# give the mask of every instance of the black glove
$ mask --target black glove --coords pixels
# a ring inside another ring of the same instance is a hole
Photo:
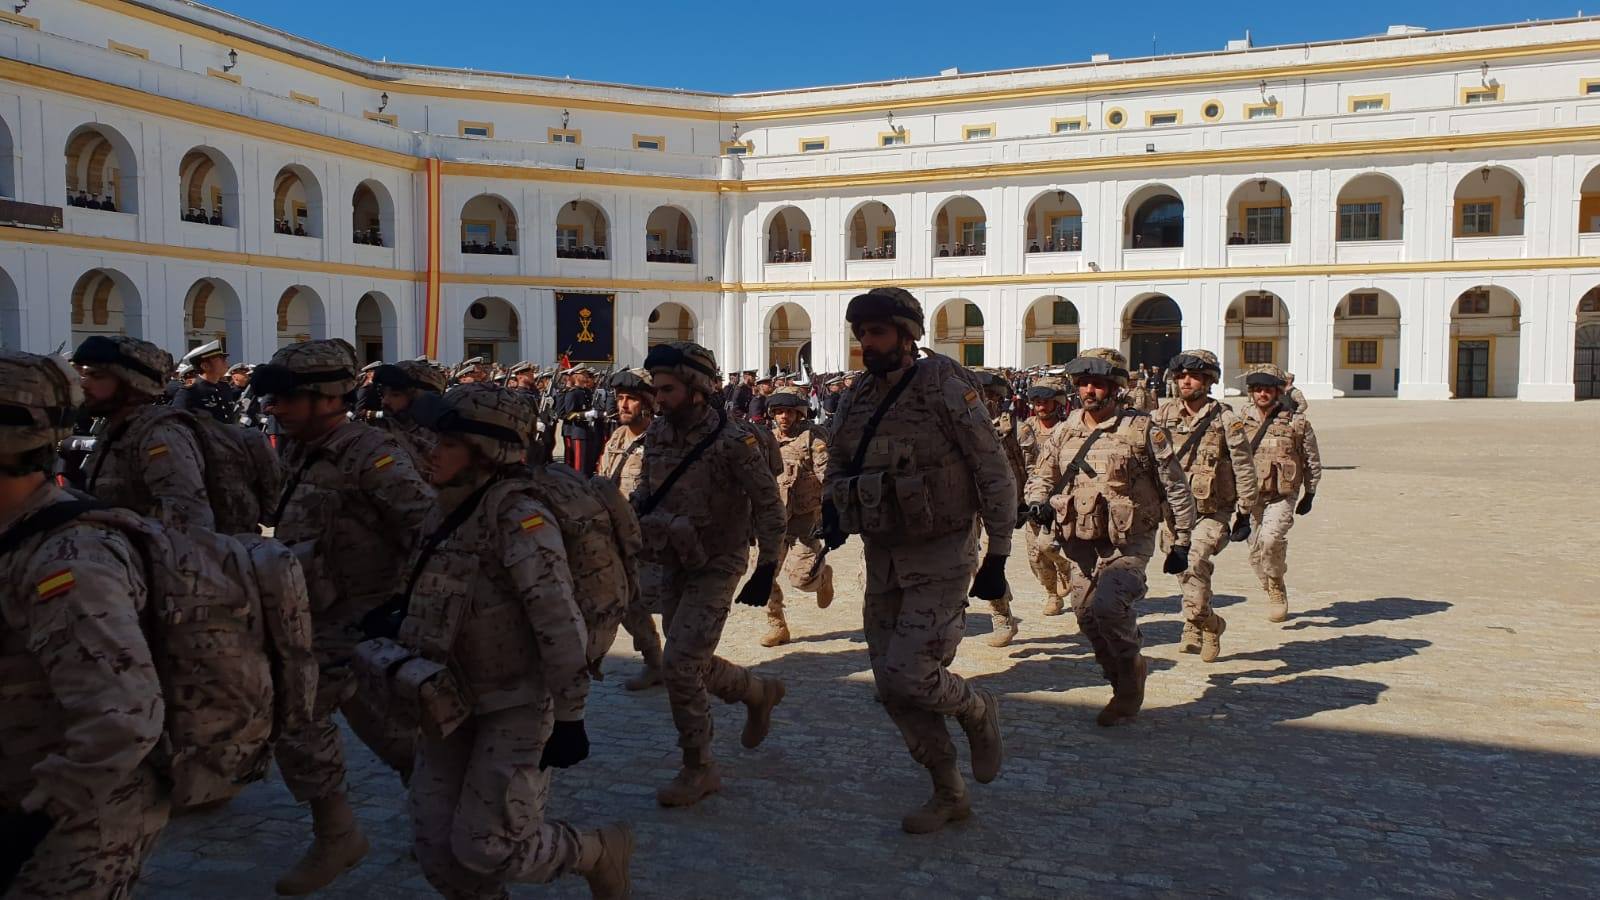
[[[1188,567],[1190,549],[1189,545],[1179,545],[1171,548],[1166,557],[1163,567],[1163,572],[1172,575],[1182,574]]]
[[[554,724],[551,734],[545,745],[540,759],[539,768],[543,770],[552,767],[565,769],[585,760],[589,754],[590,746],[583,720],[571,721],[563,721],[558,720]]]
[[[765,606],[769,602],[776,573],[776,565],[772,563],[757,565],[736,598],[736,602],[742,605],[757,607]]]
[[[383,605],[374,608],[364,615],[360,623],[361,631],[367,639],[384,638],[397,639],[401,625],[407,615],[408,603],[404,597],[397,595]]]
[[[1028,514],[1035,523],[1042,527],[1047,526],[1053,521],[1055,514],[1053,509],[1047,502],[1037,502],[1028,505]]]
[[[1247,513],[1240,512],[1236,514],[1229,537],[1232,542],[1242,542],[1247,540],[1251,532],[1250,518]]]
[[[998,600],[1005,596],[1009,588],[1005,575],[1006,556],[988,553],[976,574],[968,596],[987,601]]]
[[[830,551],[838,548],[846,542],[848,535],[842,528],[836,506],[829,500],[825,500],[822,507],[821,522],[816,532],[815,536],[824,542],[825,549]]]
[[[1016,523],[1014,528],[1019,529],[1023,528],[1029,520],[1030,516],[1029,506],[1026,504],[1020,504],[1017,513]]]
[[[1314,492],[1306,492],[1297,505],[1295,511],[1297,515],[1304,515],[1310,512],[1313,506]]]
[[[29,813],[18,811],[0,814],[0,895],[5,895],[21,868],[33,855],[37,847],[54,827],[54,821],[42,811]]]

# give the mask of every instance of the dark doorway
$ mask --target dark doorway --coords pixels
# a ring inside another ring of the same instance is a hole
[[[1181,311],[1175,301],[1166,296],[1155,296],[1142,301],[1131,316],[1128,329],[1129,363],[1132,368],[1147,365],[1163,368],[1182,350]]]
[[[1489,396],[1490,380],[1490,354],[1491,342],[1487,340],[1461,340],[1457,342],[1456,355],[1456,368],[1454,393],[1456,398],[1481,398]]]
[[[1580,326],[1576,337],[1574,378],[1577,400],[1600,399],[1600,322]]]

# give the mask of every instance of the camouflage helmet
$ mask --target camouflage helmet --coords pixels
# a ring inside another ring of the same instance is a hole
[[[95,335],[85,339],[72,354],[71,362],[75,365],[103,370],[120,380],[133,392],[148,397],[160,395],[174,366],[174,360],[170,353],[147,341],[121,335]]]
[[[66,362],[57,356],[47,356],[12,350],[0,350],[0,453],[17,454],[52,446],[69,436],[77,411],[84,398],[79,378]]]
[[[809,397],[804,389],[796,386],[787,386],[778,389],[767,398],[767,406],[769,410],[785,408],[797,408],[803,411],[809,410]]]
[[[448,372],[425,361],[411,360],[403,360],[393,364],[384,364],[373,370],[373,381],[377,386],[398,390],[406,390],[411,389],[441,393],[447,388],[449,380]]]
[[[920,302],[909,292],[899,287],[880,287],[853,298],[847,306],[845,317],[852,328],[863,322],[887,319],[907,331],[914,340],[921,340],[925,333],[923,311]]]
[[[1220,363],[1213,352],[1204,349],[1184,350],[1172,358],[1168,365],[1168,370],[1174,375],[1189,372],[1207,375],[1214,381],[1220,377],[1221,373]]]
[[[654,388],[651,373],[647,370],[642,368],[622,369],[607,378],[607,386],[619,394],[624,393],[641,397],[647,400],[652,400],[654,395]]]
[[[1001,373],[985,370],[977,370],[975,373],[985,392],[1001,399],[1009,399],[1012,394],[1012,389],[1008,380]]]
[[[1037,379],[1032,382],[1027,391],[1027,397],[1031,400],[1063,399],[1069,394],[1070,390],[1068,385],[1062,378],[1054,376],[1046,376]]]
[[[690,388],[708,395],[715,389],[715,381],[719,376],[716,360],[712,352],[699,344],[688,341],[676,341],[651,347],[643,365],[653,375],[665,373],[684,381]]]
[[[298,393],[308,393],[332,397],[343,397],[357,390],[359,366],[354,348],[345,340],[336,338],[298,342],[280,348],[272,357],[269,363],[257,367],[251,378],[258,394],[262,396]]]
[[[1096,377],[1108,379],[1123,387],[1129,384],[1129,376],[1126,357],[1119,351],[1109,348],[1092,348],[1082,352],[1070,363],[1065,367],[1065,374],[1071,378],[1086,377]]]
[[[497,464],[508,465],[524,460],[527,438],[534,428],[535,411],[522,393],[487,382],[475,382],[451,387],[442,398],[428,404],[416,415],[419,423],[443,435],[456,435]]]
[[[1245,380],[1248,387],[1263,386],[1282,388],[1287,385],[1287,377],[1285,372],[1278,366],[1271,364],[1257,364],[1249,367],[1246,372]]]

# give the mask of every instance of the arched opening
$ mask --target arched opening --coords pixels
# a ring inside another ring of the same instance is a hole
[[[232,355],[242,354],[243,336],[241,305],[237,294],[231,286],[218,278],[202,278],[193,284],[184,297],[184,314],[185,352],[212,341],[220,340],[224,349]]]
[[[1335,390],[1345,396],[1397,396],[1402,328],[1399,302],[1389,293],[1374,289],[1363,289],[1346,293],[1334,310],[1333,341],[1333,382]]]
[[[1228,245],[1287,244],[1290,240],[1291,199],[1282,184],[1272,179],[1263,177],[1242,182],[1230,196],[1227,211]]]
[[[1082,250],[1083,227],[1082,208],[1075,196],[1065,190],[1057,189],[1041,195],[1033,201],[1028,210],[1025,224],[1027,253],[1078,252]]]
[[[563,258],[594,259],[603,260],[608,258],[609,230],[608,220],[602,208],[586,200],[572,200],[559,208],[556,220],[555,235],[556,257]]]
[[[295,343],[324,338],[326,329],[324,305],[320,297],[310,288],[298,285],[289,287],[279,298],[276,311],[277,344],[279,348]]]
[[[1125,208],[1126,228],[1124,236],[1124,249],[1181,248],[1184,244],[1184,203],[1174,190],[1164,185],[1148,185],[1134,192],[1130,197]]]
[[[489,194],[480,194],[467,201],[461,212],[461,252],[467,254],[514,255],[518,254],[518,240],[517,217],[511,204],[503,198]]]
[[[940,305],[934,316],[934,325],[931,336],[931,346],[934,351],[951,357],[968,366],[984,366],[985,318],[978,305],[964,299],[952,299]]]
[[[355,333],[357,350],[362,359],[362,365],[396,358],[398,349],[396,315],[393,303],[387,296],[377,292],[367,292],[357,303],[355,314]]]
[[[1589,171],[1580,186],[1579,227],[1580,233],[1600,233],[1600,165]]]
[[[515,309],[506,299],[495,297],[485,297],[471,303],[465,313],[463,326],[464,358],[481,357],[490,362],[515,362],[520,356],[520,341],[519,320]]]
[[[1583,400],[1600,399],[1600,286],[1585,293],[1578,303],[1575,339],[1574,378],[1576,399]]]
[[[352,243],[386,247],[394,247],[394,206],[387,188],[380,182],[368,178],[357,186],[352,196]]]
[[[21,349],[23,345],[22,323],[19,294],[14,281],[5,270],[0,269],[0,347],[11,349]]]
[[[1450,330],[1452,342],[1451,383],[1454,398],[1516,397],[1519,382],[1520,302],[1514,294],[1500,286],[1478,286],[1461,293],[1452,305]]]
[[[768,363],[785,371],[797,372],[800,360],[804,359],[809,371],[810,367],[811,320],[803,307],[793,303],[783,303],[774,308],[767,318]]]
[[[1037,299],[1030,304],[1023,320],[1024,343],[1023,350],[1023,366],[1063,365],[1076,357],[1080,348],[1080,323],[1079,312],[1075,304],[1059,296],[1049,295]]]
[[[1459,238],[1520,236],[1524,234],[1526,194],[1522,180],[1510,169],[1497,166],[1484,166],[1470,172],[1458,181],[1454,193],[1453,236]]]
[[[1288,336],[1289,316],[1286,304],[1273,292],[1255,291],[1242,294],[1231,302],[1225,313],[1225,332],[1226,344],[1223,361],[1225,371],[1238,372],[1251,365],[1272,364],[1288,369]]]
[[[694,316],[688,308],[675,302],[663,302],[654,308],[650,313],[647,320],[647,348],[676,341],[698,341],[697,326]]]
[[[1123,325],[1123,349],[1131,367],[1149,366],[1164,368],[1182,348],[1182,312],[1176,301],[1166,295],[1154,294],[1139,298],[1129,304]]]
[[[142,321],[140,299],[131,281],[119,271],[96,268],[86,272],[75,281],[70,298],[72,343],[74,347],[90,336],[99,335],[118,335],[142,337]]]
[[[768,262],[776,263],[810,262],[812,258],[812,238],[810,221],[806,213],[797,207],[789,206],[778,210],[770,220],[767,231]]]
[[[1336,242],[1373,241],[1399,241],[1403,235],[1403,194],[1398,183],[1388,176],[1375,173],[1367,173],[1352,179],[1338,193]]]
[[[137,177],[135,157],[131,147],[121,134],[103,125],[83,125],[69,135],[65,149],[65,185],[68,206],[132,213],[137,212]]]
[[[873,259],[895,259],[897,244],[896,219],[893,212],[886,204],[879,201],[869,201],[858,206],[849,216],[848,258],[852,260]]]
[[[323,208],[320,187],[311,172],[303,166],[292,165],[281,168],[274,179],[274,198],[273,211],[275,232],[279,234],[318,238],[322,237]]]
[[[0,118],[0,197],[16,199],[17,161],[13,138],[9,125]]]
[[[692,264],[695,260],[695,236],[693,223],[687,213],[677,207],[663,206],[653,210],[646,222],[646,260],[652,262],[683,264]]]
[[[179,205],[181,220],[192,223],[235,228],[239,225],[239,191],[236,173],[229,159],[218,150],[208,147],[196,147],[189,150],[180,162],[179,183]]]
[[[959,196],[948,199],[935,212],[934,229],[935,255],[941,257],[984,256],[987,251],[986,226],[986,214],[982,206],[975,199],[965,196]]]

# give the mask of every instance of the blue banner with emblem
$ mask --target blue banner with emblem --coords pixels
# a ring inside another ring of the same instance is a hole
[[[615,294],[566,293],[559,292],[555,294],[556,312],[556,349],[558,357],[564,355],[572,362],[609,363],[615,360]]]

